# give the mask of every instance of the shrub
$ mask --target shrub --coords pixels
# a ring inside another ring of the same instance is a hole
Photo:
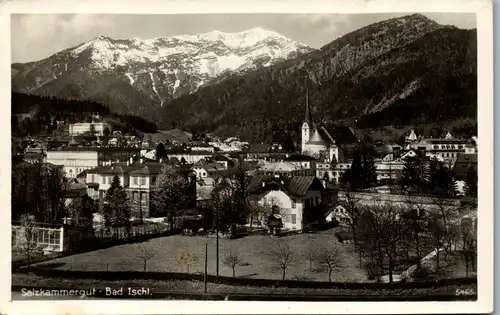
[[[419,268],[413,273],[412,277],[416,280],[420,281],[429,280],[432,276],[432,272],[430,268],[424,266]]]

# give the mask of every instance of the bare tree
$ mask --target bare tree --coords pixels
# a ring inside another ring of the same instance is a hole
[[[405,230],[408,236],[408,249],[414,244],[415,253],[417,261],[417,267],[420,268],[421,264],[422,252],[424,243],[420,235],[425,232],[427,228],[427,212],[424,205],[423,200],[420,200],[420,198],[412,197],[408,196],[406,201],[404,210],[403,214],[403,222]]]
[[[332,272],[337,269],[341,268],[341,258],[340,253],[337,247],[330,247],[319,248],[315,256],[315,259],[319,264],[325,266],[328,271],[328,277],[330,283],[331,281]]]
[[[434,207],[437,211],[438,218],[441,222],[442,230],[442,235],[443,241],[441,245],[443,246],[445,255],[445,261],[447,255],[451,253],[452,244],[456,239],[458,237],[458,233],[457,229],[454,229],[453,219],[458,213],[458,209],[453,200],[450,199],[445,196],[439,195],[434,197],[432,202]]]
[[[312,271],[313,262],[316,260],[316,255],[319,249],[316,243],[312,241],[309,241],[306,245],[302,252],[303,252],[303,254],[307,259],[309,263],[309,270]]]
[[[36,236],[38,230],[34,216],[29,214],[25,214],[21,216],[20,224],[21,222],[21,228],[20,247],[22,251],[26,256],[29,264],[31,260],[34,255],[38,250],[37,238]]]
[[[287,267],[288,268],[295,260],[294,254],[290,247],[288,243],[279,241],[277,241],[271,249],[266,253],[269,258],[281,269],[282,273],[282,279],[285,280]]]
[[[465,263],[466,278],[469,276],[469,270],[471,266],[474,272],[475,270],[475,264],[477,249],[477,227],[473,219],[468,218],[462,220],[461,224],[462,238],[462,252]]]
[[[181,268],[186,268],[188,274],[190,271],[190,266],[198,261],[198,257],[193,253],[186,247],[182,247],[178,252],[176,257],[177,263]]]
[[[345,191],[345,200],[341,202],[342,207],[344,208],[348,215],[348,220],[351,232],[354,245],[354,249],[359,252],[359,260],[361,265],[361,251],[358,250],[359,245],[357,233],[357,226],[360,219],[363,214],[364,207],[360,203],[358,198],[352,193]]]
[[[232,270],[233,277],[235,277],[235,271],[236,267],[243,264],[243,260],[241,258],[239,253],[237,252],[229,252],[224,255],[224,259],[222,260],[223,264],[233,269]]]
[[[393,283],[393,274],[398,257],[398,249],[404,236],[403,231],[403,226],[402,222],[401,209],[393,205],[384,203],[383,204],[379,204],[371,208],[369,217],[371,222],[370,226],[374,237],[376,239],[381,261],[382,263],[384,258],[386,258],[388,264],[389,278],[389,282]]]
[[[141,260],[143,261],[143,270],[146,271],[147,269],[147,262],[153,258],[156,254],[156,252],[151,249],[149,249],[146,247],[142,245],[140,245],[136,247],[136,257]]]

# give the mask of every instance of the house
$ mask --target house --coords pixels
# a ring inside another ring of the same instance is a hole
[[[345,227],[350,225],[351,219],[345,208],[342,205],[338,204],[336,206],[332,208],[326,213],[325,217],[325,221],[329,223],[334,222],[338,222],[340,226],[344,226]]]
[[[136,217],[142,216],[144,218],[149,217],[154,206],[151,199],[151,193],[157,190],[157,180],[163,169],[168,164],[159,162],[145,162],[142,158],[138,163],[124,162],[95,168],[87,171],[87,193],[91,198],[103,200],[115,176],[118,176],[120,185],[124,188],[128,195],[132,210]],[[193,208],[196,206],[196,185],[195,174],[190,170],[191,164],[185,167],[179,166],[175,168],[187,179],[190,185],[187,194],[189,194],[192,200],[189,206]]]
[[[282,220],[283,228],[289,230],[303,230],[321,221],[324,217],[324,213],[321,206],[322,202],[322,194],[325,189],[319,179],[314,176],[296,176],[274,175],[255,175],[250,182],[248,188],[251,198],[260,204],[271,208],[274,215],[279,215]],[[270,213],[268,213],[258,220],[261,225]]]

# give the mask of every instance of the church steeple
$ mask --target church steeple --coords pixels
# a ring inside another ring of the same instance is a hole
[[[310,107],[309,101],[309,97],[308,88],[306,90],[306,103],[305,118],[304,122],[306,122],[311,126],[313,121],[312,118],[312,113]]]

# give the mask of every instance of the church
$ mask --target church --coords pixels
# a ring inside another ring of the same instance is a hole
[[[309,102],[309,96],[307,91],[306,93],[306,101],[305,118],[301,128],[301,154],[308,155],[317,158],[329,163],[333,161],[339,161],[339,148],[336,144],[335,140],[325,127],[313,122],[312,113]]]

